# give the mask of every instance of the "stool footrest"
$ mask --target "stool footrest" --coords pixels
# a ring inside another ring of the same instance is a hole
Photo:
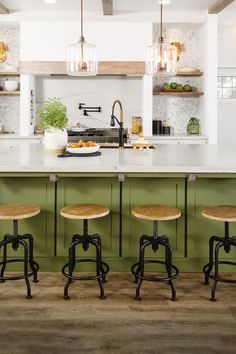
[[[107,263],[103,262],[101,262],[102,266],[103,266],[106,268],[104,272],[100,275],[88,276],[75,277],[77,276],[69,275],[67,271],[66,273],[66,268],[69,267],[69,263],[65,264],[62,269],[62,274],[67,278],[71,280],[93,280],[105,278],[104,277],[107,273],[108,275],[109,269],[109,267]],[[93,262],[91,263],[96,263],[96,260],[94,259],[80,259],[82,260],[77,260],[74,262],[78,264],[81,263],[88,263]]]
[[[30,271],[32,272],[27,273],[27,275],[21,274],[23,275],[13,276],[0,276],[0,280],[5,280],[3,281],[12,280],[16,280],[25,279],[30,277],[34,275],[34,273],[38,271],[39,269],[39,264],[37,262],[33,261],[33,264],[35,268],[35,271]],[[6,264],[11,263],[24,263],[24,259],[11,259],[6,261]],[[4,264],[4,263],[2,260],[0,263],[0,266]],[[28,263],[29,264],[30,264],[29,260]]]
[[[137,270],[140,264],[140,262],[138,262],[131,267],[131,271],[133,275],[137,278],[148,281],[163,282],[167,282],[174,279],[178,276],[179,272],[178,268],[176,266],[172,265],[171,268],[175,270],[175,272],[172,276],[162,277],[154,277],[156,276],[150,277],[142,276],[138,274],[137,275]],[[154,263],[166,265],[167,264],[163,261],[153,260],[147,260],[143,262],[145,263],[143,264],[152,264]]]
[[[208,277],[211,279],[222,282],[227,283],[236,283],[236,279],[227,279],[220,277],[215,277],[214,275],[208,274]],[[226,261],[218,261],[218,264],[223,264],[236,266],[236,262]],[[203,268],[203,270],[204,274],[207,274],[207,271],[209,267],[210,263],[206,264]],[[215,264],[215,262],[213,262],[213,267]]]

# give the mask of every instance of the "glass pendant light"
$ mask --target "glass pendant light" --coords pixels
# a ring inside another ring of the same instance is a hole
[[[160,21],[160,38],[155,41],[153,45],[152,45],[147,48],[146,67],[146,74],[158,76],[171,76],[176,75],[177,71],[177,50],[175,46],[168,44],[164,42],[163,31],[163,25],[162,21],[163,17],[163,4],[168,3],[160,0],[160,5],[161,7],[160,12],[161,16]]]
[[[98,70],[97,47],[94,45],[86,42],[83,33],[83,0],[81,0],[81,35],[79,41],[74,44],[68,46],[67,51],[67,74],[74,76],[89,76],[96,75]]]

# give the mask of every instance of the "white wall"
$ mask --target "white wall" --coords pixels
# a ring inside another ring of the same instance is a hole
[[[94,128],[109,128],[110,124],[111,110],[113,101],[118,98],[122,101],[124,112],[124,127],[131,127],[131,116],[142,116],[142,78],[120,77],[115,76],[111,77],[104,76],[82,78],[71,78],[55,76],[53,77],[36,77],[36,85],[37,109],[39,109],[44,100],[54,97],[60,98],[63,104],[67,106],[69,122],[69,126],[72,126],[79,122],[83,125]],[[102,106],[102,113],[89,113],[90,117],[83,116],[82,111],[78,109],[78,103],[84,103],[88,106]],[[119,118],[119,108],[114,114]]]
[[[236,122],[235,116],[236,108],[236,99],[228,99],[230,98],[222,99],[218,98],[218,144],[224,146],[236,148],[236,138],[235,140]],[[236,77],[236,67],[234,68],[230,68],[218,69],[218,76],[227,77]]]
[[[202,129],[204,134],[208,135],[208,140],[210,144],[216,144],[217,142],[218,131],[217,120],[217,15],[208,15],[205,23],[200,30],[201,42],[201,46],[200,51],[201,55],[200,60],[201,66],[204,73],[202,80],[202,89],[205,95],[201,98],[200,105],[200,115],[203,117],[202,122]]]
[[[236,107],[236,99],[234,100],[229,100],[225,99],[227,100],[219,100],[218,105],[218,144],[227,147],[231,147],[236,148],[236,139],[235,135],[236,129],[236,121],[235,117]]]
[[[236,44],[235,46],[236,40],[236,21],[235,19],[235,24],[223,24],[219,26],[218,43],[218,67],[221,68],[225,68],[236,67]],[[236,13],[235,16],[236,18]]]
[[[99,52],[99,60],[102,61],[134,61],[145,60],[145,50],[146,46],[152,43],[152,23],[137,23],[123,22],[117,23],[86,22],[84,26],[84,33],[87,41],[97,45]],[[79,39],[80,33],[79,23],[75,22],[21,22],[20,43],[20,57],[21,61],[66,61],[66,49],[68,45],[74,43]]]
[[[218,76],[236,76],[236,7],[233,2],[227,9],[220,14],[219,18],[218,41]],[[218,141],[220,145],[236,148],[236,137],[235,139],[236,123],[235,115],[236,109],[236,99],[218,99]]]

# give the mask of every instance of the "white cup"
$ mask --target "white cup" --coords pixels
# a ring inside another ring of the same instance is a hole
[[[4,84],[5,90],[8,91],[13,91],[17,90],[18,86],[18,82],[15,80],[6,80]]]

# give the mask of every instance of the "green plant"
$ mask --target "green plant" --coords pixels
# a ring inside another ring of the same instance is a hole
[[[51,98],[47,100],[46,100],[42,106],[39,112],[39,117],[41,121],[42,129],[47,130],[51,128],[57,128],[62,130],[66,127],[68,122],[67,113],[67,108],[61,103],[59,99],[55,98]]]

